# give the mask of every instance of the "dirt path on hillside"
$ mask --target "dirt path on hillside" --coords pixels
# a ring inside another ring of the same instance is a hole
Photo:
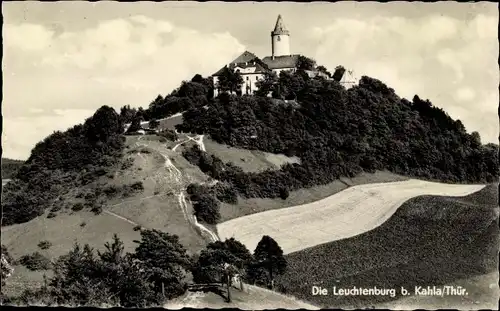
[[[244,283],[245,291],[240,293],[248,296],[241,306],[244,309],[260,309],[264,306],[268,308],[273,308],[280,307],[292,309],[302,308],[309,309],[320,309],[291,297],[290,297],[265,289]],[[200,235],[211,242],[220,241],[219,236],[214,232],[202,224],[198,222],[191,205],[187,196],[185,186],[181,189],[178,189],[174,192],[178,199],[178,203],[188,226],[193,226]],[[160,171],[168,184],[172,177],[178,183],[185,181],[185,177],[182,171],[176,167],[168,155],[168,151],[160,150],[149,144],[140,136],[135,143],[137,147],[147,147],[155,149],[164,159],[165,172]],[[208,306],[204,302],[200,305],[196,298],[197,293],[189,293],[187,297],[187,301],[184,301],[177,306],[182,307],[188,307],[194,305],[204,308]],[[203,139],[205,135],[198,135],[194,137],[188,136],[188,139],[176,144],[172,150],[173,151],[186,142],[193,141],[199,145],[201,151],[206,151]],[[135,225],[139,225],[134,222],[117,214],[108,211],[107,213]],[[239,284],[239,276],[237,275],[233,280],[233,284]],[[265,297],[273,297],[272,301],[263,302],[269,300]],[[219,181],[213,179],[210,184],[214,184]],[[217,304],[224,303],[219,297]],[[148,160],[146,155],[143,160]],[[142,155],[139,151],[139,158]],[[126,203],[122,202],[115,205]],[[141,199],[147,199],[148,197]]]
[[[206,148],[203,141],[204,135],[198,135],[194,137],[193,137],[186,135],[188,139],[185,140],[175,145],[172,149],[172,151],[174,151],[180,146],[187,142],[192,141],[194,141],[199,146],[200,150],[206,152]]]
[[[190,212],[186,200],[186,196],[184,190],[178,194],[179,206],[180,204],[181,208],[186,220],[191,224],[200,230],[200,233],[204,232],[209,238],[212,242],[218,241],[219,239],[217,235],[207,228],[198,222],[196,216],[195,217],[191,210]]]
[[[123,220],[136,226],[140,224],[138,224],[126,218],[115,213],[111,212],[107,210],[102,211],[107,214],[111,215]]]

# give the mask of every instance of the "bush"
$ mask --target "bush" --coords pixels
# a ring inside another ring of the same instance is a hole
[[[281,188],[279,192],[280,198],[284,200],[288,198],[289,196],[289,190],[286,188]]]
[[[209,224],[216,224],[220,219],[220,203],[213,196],[204,194],[198,197],[196,202],[192,205],[195,211],[195,214],[197,218],[204,221]]]
[[[49,249],[52,245],[53,244],[49,241],[45,240],[44,241],[40,241],[37,246],[43,250]]]
[[[143,182],[141,181],[139,181],[134,183],[130,186],[133,191],[143,191],[144,189]]]
[[[53,212],[54,213],[62,209],[62,204],[60,203],[54,203],[55,205],[51,208],[50,212]]]
[[[132,167],[133,165],[134,160],[131,158],[126,158],[122,164],[121,168],[122,170],[126,170]]]
[[[109,197],[116,196],[119,191],[119,190],[116,186],[112,185],[109,185],[103,189],[103,192]]]
[[[179,139],[177,134],[174,130],[168,129],[167,129],[159,132],[158,135],[167,139],[174,142],[178,140]]]
[[[139,225],[136,226],[132,229],[135,231],[140,231],[142,227]]]
[[[94,205],[96,206],[92,207],[91,211],[96,215],[98,215],[102,213],[103,209],[102,210],[102,205]]]
[[[232,184],[227,184],[217,183],[213,188],[216,194],[217,199],[223,202],[225,202],[231,204],[237,204],[238,201],[237,194],[236,190]]]
[[[73,205],[71,209],[74,211],[79,211],[83,209],[84,207],[85,206],[81,203],[77,203]]]
[[[48,219],[54,218],[58,215],[57,214],[53,212],[49,212],[49,214],[47,216]]]
[[[85,227],[86,226],[86,222],[82,222],[80,225],[80,227]]]
[[[19,260],[19,263],[26,267],[27,268],[32,271],[44,270],[48,270],[51,269],[52,265],[51,261],[49,259],[38,252],[35,252],[30,255],[26,255],[22,256]]]

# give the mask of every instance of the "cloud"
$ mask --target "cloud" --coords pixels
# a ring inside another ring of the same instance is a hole
[[[338,18],[332,23],[323,26],[315,25],[311,27],[309,39],[310,46],[316,46],[312,55],[319,63],[331,68],[341,65],[353,70],[357,76],[367,75],[381,80],[396,91],[398,95],[410,99],[416,94],[423,98],[428,98],[434,105],[442,108],[454,118],[460,118],[469,132],[478,131],[486,142],[498,142],[498,120],[497,116],[499,75],[497,62],[498,54],[498,46],[497,33],[498,17],[478,14],[467,21],[446,16],[436,15],[411,19],[378,16],[360,19],[346,18]]]
[[[6,24],[3,28],[3,33],[4,43],[7,48],[13,48],[28,51],[40,51],[49,47],[52,41],[54,32],[40,25],[27,23],[19,25],[12,25]]]
[[[474,90],[468,87],[464,87],[459,89],[458,89],[457,93],[456,91],[455,97],[457,101],[470,101],[475,98],[476,95]]]
[[[103,21],[88,28],[77,30],[66,30],[62,27],[47,26],[27,23],[5,25],[3,32],[5,46],[3,63],[4,81],[3,90],[4,102],[2,106],[4,121],[4,153],[14,157],[27,158],[33,146],[51,132],[81,121],[79,116],[95,110],[105,104],[117,109],[123,105],[146,106],[159,94],[166,95],[179,86],[182,80],[190,79],[195,74],[210,75],[230,60],[245,50],[244,46],[227,32],[213,33],[201,33],[195,30],[178,26],[167,20],[159,20],[139,15],[123,18]],[[52,114],[58,109],[64,112],[63,116],[35,114],[39,109]]]

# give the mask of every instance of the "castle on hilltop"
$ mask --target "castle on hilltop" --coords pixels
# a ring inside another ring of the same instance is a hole
[[[240,73],[243,79],[243,83],[241,87],[241,94],[246,94],[250,95],[258,89],[256,82],[263,79],[266,72],[275,72],[278,76],[281,71],[289,71],[293,72],[297,70],[300,54],[291,54],[290,45],[290,33],[285,26],[281,15],[279,15],[274,28],[271,32],[271,56],[267,56],[260,60],[255,54],[248,51],[243,52],[241,55],[212,75],[215,88],[214,93],[215,97],[221,91],[217,88],[219,78],[227,67],[228,68]],[[327,79],[332,79],[325,73],[314,69],[305,71],[310,77],[321,76]]]

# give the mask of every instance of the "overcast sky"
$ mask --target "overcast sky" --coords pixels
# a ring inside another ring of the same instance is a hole
[[[367,75],[381,80],[394,89],[398,95],[411,99],[415,94],[446,110],[453,118],[460,118],[469,132],[478,130],[484,142],[496,142],[499,133],[497,116],[499,75],[498,62],[498,8],[494,3],[376,3],[262,3],[132,2],[128,3],[108,2],[3,2],[3,95],[2,112],[4,120],[2,137],[3,157],[26,159],[37,142],[56,130],[63,130],[82,121],[102,105],[109,105],[117,109],[124,105],[146,107],[159,94],[165,95],[195,74],[209,75],[247,49],[261,57],[270,55],[270,32],[273,28],[278,14],[282,14],[286,27],[291,31],[291,52],[311,57],[331,70],[339,64],[354,70],[355,76]]]

